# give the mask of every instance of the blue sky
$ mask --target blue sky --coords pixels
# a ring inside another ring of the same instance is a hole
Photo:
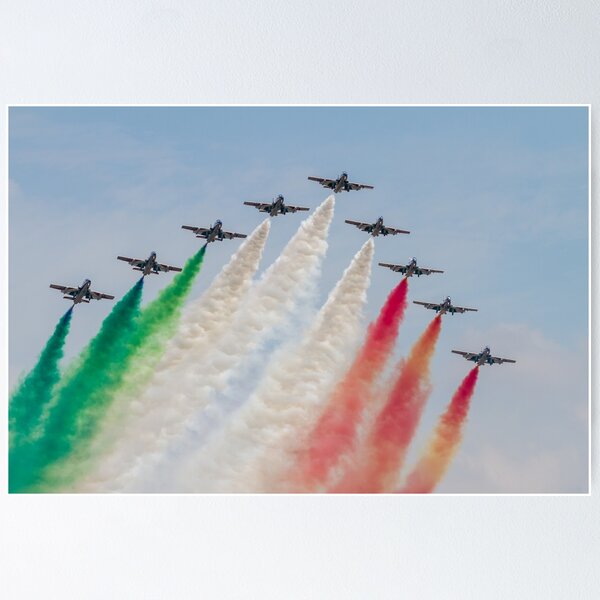
[[[483,369],[462,448],[439,491],[587,491],[588,223],[588,111],[584,107],[462,108],[264,108],[11,108],[9,116],[10,223],[10,385],[31,366],[67,303],[48,288],[49,282],[75,284],[89,276],[98,290],[121,296],[134,281],[134,272],[115,260],[116,254],[143,257],[155,249],[161,261],[180,265],[198,247],[195,238],[180,229],[181,223],[204,225],[222,217],[226,227],[249,233],[263,218],[241,202],[268,200],[280,193],[290,202],[316,207],[328,194],[306,176],[334,177],[345,169],[353,180],[375,185],[375,190],[339,194],[320,285],[322,301],[366,237],[343,223],[344,219],[373,220],[381,214],[390,225],[411,231],[410,235],[376,240],[375,262],[403,262],[415,255],[422,265],[446,270],[443,275],[410,280],[410,299],[437,301],[450,294],[456,303],[479,308],[478,313],[446,318],[432,369],[433,392],[410,458],[414,457],[469,365],[449,352],[451,348],[478,350],[488,343],[495,354],[517,358],[518,364]],[[111,307],[106,301],[77,307],[67,351],[70,358],[90,339]],[[303,216],[290,215],[274,221],[262,266],[270,264],[296,229]],[[374,266],[365,319],[373,319],[398,275]],[[396,355],[405,354],[433,315],[413,304],[407,312]],[[238,243],[212,244],[193,296],[201,294]],[[161,276],[147,282],[145,300],[151,299],[171,276]]]

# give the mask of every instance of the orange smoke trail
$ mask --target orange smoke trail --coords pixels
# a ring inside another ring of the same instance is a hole
[[[366,339],[354,362],[331,396],[319,420],[310,434],[304,451],[300,454],[294,469],[292,478],[295,482],[295,486],[305,490],[313,490],[325,483],[331,471],[341,456],[353,448],[361,415],[369,399],[372,385],[384,367],[394,346],[407,303],[408,282],[405,277],[390,293],[375,322],[370,325]]]
[[[466,376],[453,396],[449,405],[439,421],[426,450],[409,476],[405,485],[400,491],[404,493],[428,493],[432,492],[444,475],[462,439],[462,428],[467,416],[470,404],[478,377],[479,367],[475,366]]]
[[[385,404],[375,421],[359,457],[357,466],[349,470],[341,482],[334,488],[333,492],[358,492],[377,493],[393,490],[408,447],[413,437],[430,391],[429,378],[429,366],[441,328],[441,316],[437,315],[432,321],[413,347],[407,360],[401,364],[398,376]]]

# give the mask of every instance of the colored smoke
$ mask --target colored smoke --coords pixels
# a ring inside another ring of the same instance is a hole
[[[468,414],[471,399],[474,393],[480,367],[476,366],[466,376],[453,396],[446,410],[441,416],[425,451],[408,477],[405,485],[400,491],[406,493],[429,493],[433,491],[445,474],[462,440],[462,430]]]
[[[73,310],[72,306],[60,319],[40,355],[36,364],[33,368],[19,384],[11,396],[9,406],[9,434],[10,488],[17,486],[17,480],[11,481],[20,469],[18,455],[18,449],[36,436],[36,429],[43,414],[48,408],[54,389],[60,378],[59,363],[64,353],[64,346],[70,327]]]
[[[290,469],[297,451],[314,425],[325,400],[351,360],[357,345],[362,312],[369,283],[374,246],[373,240],[368,240],[355,256],[299,343],[289,345],[273,356],[254,394],[226,426],[220,437],[220,444],[202,455],[202,462],[184,476],[181,483],[183,490],[192,487],[196,478],[201,480],[201,487],[224,491],[274,492],[286,490],[285,475]]]
[[[395,490],[396,481],[410,443],[413,438],[422,414],[425,403],[430,393],[429,366],[441,328],[441,316],[437,315],[414,345],[406,361],[402,361],[397,378],[389,394],[387,401],[375,421],[360,452],[356,465],[352,465],[335,491],[360,492],[375,493]]]
[[[389,295],[376,320],[369,328],[365,342],[354,362],[339,385],[335,389],[310,435],[306,447],[300,451],[296,465],[292,469],[296,485],[304,491],[314,491],[326,485],[332,470],[344,455],[352,451],[356,442],[358,427],[366,405],[370,402],[372,388],[378,377],[385,367],[394,346],[407,303],[408,280],[404,277]]]
[[[67,456],[81,439],[88,437],[96,419],[97,407],[109,396],[110,392],[123,376],[127,367],[124,359],[130,351],[129,340],[134,328],[134,321],[139,311],[143,282],[141,278],[116,305],[103,322],[99,332],[82,352],[67,376],[63,377],[58,386],[41,423],[41,436],[21,450],[16,458],[16,466],[11,474],[11,491],[46,490],[54,484],[45,480],[45,470],[56,461]]]
[[[184,311],[179,325],[153,375],[148,379],[148,387],[132,401],[118,403],[108,416],[98,447],[100,462],[96,469],[81,483],[81,487],[94,490],[112,486],[129,468],[139,456],[161,446],[161,441],[155,439],[162,430],[173,437],[198,406],[192,399],[195,390],[189,381],[188,373],[197,368],[195,363],[201,363],[229,326],[247,293],[259,264],[270,229],[270,221],[264,221],[248,237],[204,293],[188,310]]]
[[[244,363],[275,328],[284,326],[291,312],[304,304],[316,291],[315,283],[327,248],[327,235],[333,216],[335,200],[330,195],[301,225],[275,262],[269,267],[258,282],[252,286],[236,314],[227,316],[227,322],[201,361],[191,356],[186,360],[185,377],[174,371],[169,378],[170,397],[162,399],[170,416],[161,422],[155,422],[152,429],[138,430],[139,435],[130,447],[131,453],[118,462],[112,461],[108,472],[118,468],[118,475],[110,475],[99,486],[104,488],[107,483],[110,489],[141,490],[148,483],[154,489],[163,489],[169,484],[158,481],[154,470],[165,463],[164,470],[169,476],[173,476],[173,465],[169,464],[169,448],[187,444],[193,453],[189,459],[193,462],[200,449],[194,433],[193,423],[214,400],[216,392],[226,390],[231,378],[240,371]],[[168,407],[186,405],[187,409],[180,412]]]

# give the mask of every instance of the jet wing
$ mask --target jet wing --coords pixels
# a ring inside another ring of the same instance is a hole
[[[380,266],[388,268],[396,272],[401,272],[399,273],[405,274],[408,270],[407,266],[403,265],[399,265],[384,263],[378,263],[379,265]]]
[[[497,364],[508,363],[516,363],[516,361],[512,359],[509,359],[491,356],[490,358],[492,362]]]
[[[78,288],[71,287],[67,286],[63,286],[55,284],[50,284],[50,288],[56,289],[60,291],[65,294],[73,295],[79,291]]]
[[[130,258],[128,257],[118,256],[117,259],[120,260],[127,262],[131,265],[135,267],[141,267],[145,266],[146,261],[141,259]]]
[[[479,310],[478,309],[462,307],[457,306],[453,306],[453,308],[454,312],[463,313],[469,311],[477,312]]]
[[[370,232],[373,230],[373,224],[365,223],[349,220],[345,220],[345,223],[353,225],[363,231]]]
[[[325,178],[321,178],[312,176],[308,176],[308,180],[315,181],[319,183],[324,187],[334,189],[336,184],[336,180],[329,179]]]
[[[395,235],[400,233],[404,234],[408,234],[411,232],[407,231],[389,227],[385,227],[384,230],[387,234]]]
[[[182,225],[182,229],[184,229],[192,231],[197,235],[201,235],[207,233],[210,229],[199,227],[184,225]]]
[[[92,290],[89,290],[87,296],[88,298],[97,299],[95,300],[105,299],[109,299],[111,300],[115,298],[113,297],[115,296],[102,293],[96,292]]]
[[[429,275],[433,273],[443,273],[445,272],[441,270],[431,269],[427,268],[417,267],[416,272],[421,274],[422,275]]]
[[[166,272],[172,271],[181,272],[182,270],[181,268],[175,267],[169,265],[158,263],[156,263],[157,268],[161,271]]]
[[[254,207],[261,211],[271,207],[271,204],[269,203],[246,202],[242,204]]]
[[[289,212],[305,211],[309,211],[310,209],[311,208],[293,206],[285,204],[286,208]]]
[[[357,183],[349,182],[348,181],[348,185],[352,190],[369,189],[374,189],[374,186],[370,185]]]
[[[421,301],[413,301],[413,303],[421,305],[427,308],[428,309],[432,309],[438,311],[440,310],[441,306],[441,304],[423,302]]]
[[[479,355],[475,353],[452,350],[452,353],[454,353],[458,354],[462,356],[466,359],[470,361],[477,361]]]
[[[242,234],[234,232],[232,232],[222,231],[223,237],[224,238],[228,239],[241,238],[246,238],[247,236],[246,234]]]

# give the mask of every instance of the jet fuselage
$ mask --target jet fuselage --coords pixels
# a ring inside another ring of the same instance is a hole
[[[448,296],[441,305],[440,307],[439,314],[442,315],[446,314],[452,307],[451,300],[452,299]]]
[[[72,299],[75,305],[82,302],[90,302],[85,298],[90,288],[91,284],[91,280],[85,279],[80,287],[78,292]],[[64,298],[70,299],[69,295]]]
[[[347,173],[343,172],[337,180],[336,183],[334,190],[335,193],[339,193],[340,191],[345,190],[347,186],[348,178]]]
[[[490,348],[489,347],[485,347],[480,353],[477,360],[477,366],[482,366],[486,364],[493,364],[493,361],[490,360],[491,354]]]
[[[222,238],[222,232],[221,234],[222,226],[222,222],[218,219],[211,228],[207,235],[207,243],[213,242],[217,239]]]
[[[372,230],[371,235],[375,237],[381,234],[385,235],[384,231],[383,218],[379,217],[375,223]]]
[[[407,270],[405,276],[406,277],[410,277],[415,274],[417,266],[417,263],[416,258],[413,257],[407,266]]]
[[[272,202],[269,214],[272,217],[276,216],[280,213],[285,214],[286,212],[284,205],[284,196],[280,195]]]
[[[152,273],[158,274],[158,270],[156,258],[156,252],[152,251],[145,263],[143,269],[138,269],[141,270],[144,277]]]

